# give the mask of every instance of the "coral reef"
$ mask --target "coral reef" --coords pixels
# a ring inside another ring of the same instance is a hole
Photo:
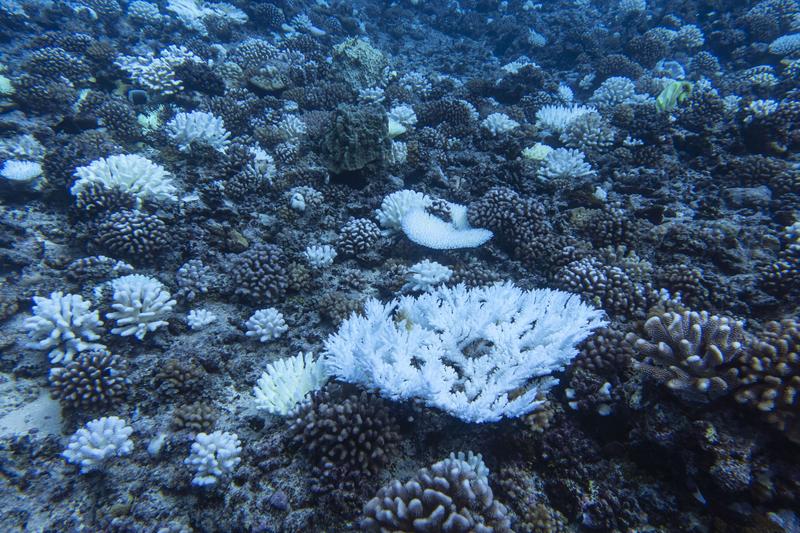
[[[79,0],[62,1],[1,0],[0,16],[0,531],[410,531],[788,531],[797,529],[800,360],[800,6],[796,0],[667,0],[351,1]]]

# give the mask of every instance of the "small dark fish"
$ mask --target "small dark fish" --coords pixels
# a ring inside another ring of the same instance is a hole
[[[128,91],[127,95],[130,102],[135,105],[143,105],[149,103],[149,96],[147,92],[143,90],[137,89],[133,89]]]

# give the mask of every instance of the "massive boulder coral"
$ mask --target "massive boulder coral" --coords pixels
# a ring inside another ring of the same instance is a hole
[[[389,149],[388,120],[386,114],[379,106],[354,106],[341,104],[337,109],[324,135],[320,146],[327,168],[332,172],[336,173],[361,170],[371,163],[377,163],[382,162]]]
[[[488,481],[489,472],[480,455],[460,452],[434,464],[429,468],[420,469],[412,479],[404,483],[395,480],[379,490],[376,496],[365,505],[361,526],[365,531],[414,533],[439,532],[512,533],[506,507],[495,499]]]

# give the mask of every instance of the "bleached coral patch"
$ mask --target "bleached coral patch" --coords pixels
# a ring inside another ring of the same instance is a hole
[[[100,183],[108,189],[118,189],[135,197],[140,207],[145,199],[152,200],[177,201],[177,189],[173,183],[171,176],[165,169],[142,156],[132,154],[130,155],[115,155],[105,158],[97,159],[86,166],[78,167],[75,172],[77,179],[70,189],[72,195],[77,196],[92,183]]]
[[[197,434],[191,446],[190,455],[183,462],[195,468],[196,474],[192,480],[192,484],[198,486],[207,486],[217,484],[221,478],[231,473],[240,462],[241,443],[237,435],[233,433],[217,431],[210,434],[202,433]]]
[[[177,146],[179,150],[186,152],[190,150],[193,145],[204,145],[224,153],[229,143],[230,132],[225,129],[222,119],[210,113],[199,111],[194,111],[189,113],[182,112],[175,115],[166,125],[165,129],[168,136]]]
[[[115,416],[110,416],[90,421],[84,427],[80,429],[71,437],[66,449],[62,454],[68,462],[78,465],[81,473],[86,473],[101,466],[109,457],[129,455],[133,448],[133,443],[129,438],[133,430],[124,420]]]
[[[363,314],[354,314],[340,325],[339,330],[325,340],[325,366],[333,377],[380,392],[383,396],[398,401],[417,399],[469,422],[491,422],[506,417],[519,417],[536,409],[544,402],[539,395],[559,382],[553,373],[564,368],[577,354],[577,345],[595,329],[606,324],[602,312],[583,303],[577,295],[549,289],[525,291],[508,283],[472,289],[459,285],[453,288],[440,288],[415,298],[406,296],[385,304],[373,299],[367,301]]]
[[[51,363],[70,362],[76,353],[90,350],[103,349],[104,345],[92,341],[99,340],[102,324],[97,311],[90,310],[90,302],[85,301],[82,296],[58,291],[51,293],[49,298],[34,296],[33,316],[26,319],[24,325],[36,349],[49,350],[48,355]]]
[[[164,286],[158,280],[142,275],[134,274],[115,279],[111,283],[113,290],[113,300],[112,307],[114,311],[105,316],[116,321],[117,326],[110,331],[123,337],[132,335],[141,341],[148,332],[154,331],[160,327],[169,324],[165,319],[176,303]]]
[[[256,407],[277,415],[286,416],[298,403],[302,402],[308,393],[322,388],[328,378],[321,360],[315,360],[311,352],[300,352],[297,356],[280,359],[268,365],[266,371],[262,373],[254,389]]]

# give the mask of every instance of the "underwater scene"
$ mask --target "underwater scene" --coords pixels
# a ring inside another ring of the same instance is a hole
[[[800,0],[0,0],[0,532],[253,533],[509,533],[582,532],[799,533],[800,522]]]

